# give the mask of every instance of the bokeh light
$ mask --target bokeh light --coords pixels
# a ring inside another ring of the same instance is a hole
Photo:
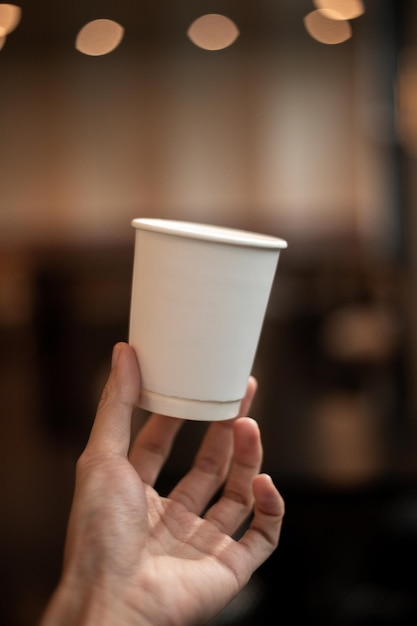
[[[96,19],[86,24],[81,28],[76,37],[75,46],[78,51],[84,54],[92,56],[99,56],[107,54],[113,51],[120,43],[124,34],[124,28],[115,21],[107,19]]]
[[[190,26],[187,32],[189,39],[198,47],[208,50],[218,50],[226,48],[233,44],[239,35],[239,30],[235,23],[229,18],[220,14],[206,14],[196,19]]]
[[[362,0],[314,0],[314,4],[317,9],[328,9],[336,12],[339,16],[333,16],[333,19],[344,19],[348,20],[357,18],[365,12],[365,9]]]
[[[12,32],[18,25],[21,19],[21,9],[19,6],[12,4],[0,3],[0,33],[2,37]]]
[[[335,11],[328,9],[320,9],[311,12],[304,17],[304,24],[307,31],[311,37],[320,42],[326,44],[339,44],[349,39],[353,33],[349,22],[340,18],[340,14]]]

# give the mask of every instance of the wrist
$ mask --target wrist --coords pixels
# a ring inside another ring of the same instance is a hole
[[[129,611],[128,607],[121,598],[115,599],[112,593],[97,585],[91,585],[86,588],[79,586],[75,587],[67,583],[61,582],[56,589],[47,606],[39,626],[95,626],[99,624],[103,626],[139,626],[152,626],[150,622],[143,616]]]

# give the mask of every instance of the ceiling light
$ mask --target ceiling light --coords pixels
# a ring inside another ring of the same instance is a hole
[[[189,39],[198,47],[208,50],[220,50],[232,45],[239,35],[239,30],[234,22],[226,16],[219,14],[206,14],[196,19],[190,26],[187,32]]]
[[[21,18],[21,8],[14,4],[10,4],[0,3],[0,28],[2,36],[7,35],[15,29],[19,23]]]
[[[314,0],[315,6],[319,9],[329,9],[337,12],[342,17],[333,17],[333,19],[353,19],[358,17],[365,12],[364,5],[362,0]]]
[[[349,39],[353,33],[349,22],[340,18],[340,14],[329,9],[319,9],[311,12],[304,17],[304,24],[307,31],[314,39],[322,43],[329,44],[339,44]]]
[[[124,28],[115,21],[107,19],[96,19],[86,24],[81,28],[76,37],[75,46],[78,51],[84,54],[92,56],[99,56],[107,54],[115,49],[120,43],[124,34]]]

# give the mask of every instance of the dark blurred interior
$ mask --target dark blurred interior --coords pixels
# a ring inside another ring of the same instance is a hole
[[[417,198],[417,5],[411,0],[364,0],[364,12],[350,21],[351,37],[332,46],[314,39],[306,28],[305,16],[317,8],[312,0],[166,2],[21,0],[21,20],[0,49],[1,118],[0,185],[0,398],[2,407],[0,552],[1,622],[10,626],[31,626],[36,623],[59,575],[66,522],[72,495],[75,462],[85,443],[115,342],[127,339],[133,247],[132,218],[148,216],[207,222],[273,234],[288,240],[288,249],[282,253],[254,365],[260,388],[252,413],[261,425],[265,446],[264,470],[271,474],[285,497],[287,510],[279,550],[261,567],[245,590],[213,624],[293,624],[300,619],[323,626],[405,626],[417,624],[417,384],[416,210]],[[195,46],[185,34],[191,21],[213,11],[226,15],[239,26],[239,37],[229,48],[209,51]],[[112,54],[89,56],[74,49],[75,35],[83,25],[96,18],[111,18],[124,26],[124,38]],[[204,426],[189,422],[177,443],[181,450],[160,478],[161,489],[167,491],[188,467]]]

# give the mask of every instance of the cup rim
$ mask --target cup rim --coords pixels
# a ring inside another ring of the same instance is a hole
[[[134,218],[131,223],[135,229],[144,230],[176,236],[213,242],[273,249],[285,249],[288,245],[284,239],[270,235],[255,232],[203,223],[178,220],[155,218]]]

